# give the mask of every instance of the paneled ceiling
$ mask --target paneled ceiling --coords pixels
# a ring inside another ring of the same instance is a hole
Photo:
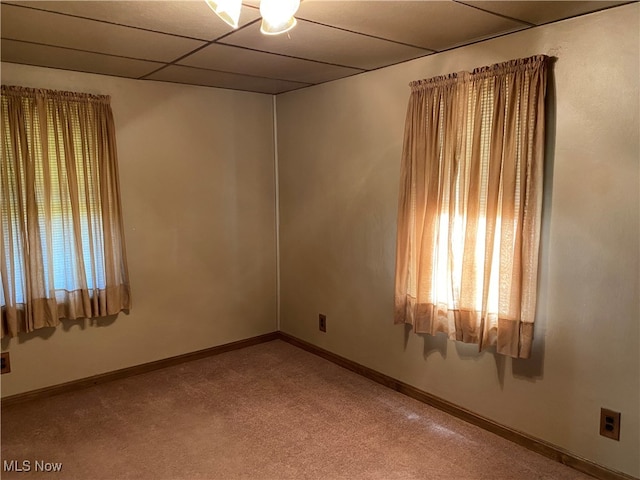
[[[265,36],[260,33],[259,0],[244,1],[239,28],[235,30],[218,18],[203,0],[177,1],[7,1],[0,4],[2,61],[132,78],[209,86],[273,94],[289,91],[353,75],[480,41],[630,2],[622,1],[410,1],[303,0],[297,15],[298,25],[288,33],[276,36]]]

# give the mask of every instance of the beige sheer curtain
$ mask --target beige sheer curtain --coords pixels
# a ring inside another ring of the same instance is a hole
[[[498,353],[523,358],[530,357],[535,312],[542,195],[544,144],[544,103],[546,83],[547,56],[534,56],[452,75],[414,82],[407,112],[402,164],[398,220],[395,299],[395,322],[412,324],[415,332],[433,334],[444,331],[451,339],[478,344],[480,349],[495,345]]]
[[[58,325],[61,318],[89,318],[111,315],[130,307],[130,291],[122,223],[114,124],[108,97],[74,93],[3,86],[1,100],[2,155],[0,165],[0,297],[2,336]]]

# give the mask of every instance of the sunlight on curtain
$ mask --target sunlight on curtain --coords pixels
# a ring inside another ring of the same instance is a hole
[[[2,336],[59,324],[60,318],[91,318],[115,314],[130,307],[130,294],[121,213],[114,125],[108,97],[73,93],[2,86],[2,158],[0,164],[0,303],[2,315]]]
[[[544,105],[547,57],[537,56],[450,75],[414,82],[407,112],[402,162],[398,219],[395,303],[395,323],[410,323],[418,333],[445,333],[452,339],[479,344],[480,349],[495,345],[499,353],[515,357],[529,358],[533,336],[541,213],[544,145]]]

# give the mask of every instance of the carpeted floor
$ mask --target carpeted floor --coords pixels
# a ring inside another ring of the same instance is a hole
[[[87,480],[108,479],[472,479],[588,479],[592,478],[373,382],[282,341],[275,341],[62,395],[5,408],[2,412],[2,458],[4,471],[11,460],[29,461],[30,472],[2,471],[2,478],[77,479]],[[62,463],[60,473],[37,472],[35,467],[46,468],[45,463]]]

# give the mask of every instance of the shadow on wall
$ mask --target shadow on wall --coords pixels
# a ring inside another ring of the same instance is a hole
[[[62,319],[61,324],[64,332],[68,332],[75,327],[85,330],[88,326],[93,327],[107,327],[113,324],[119,315],[109,315],[104,317],[94,318],[89,319],[85,318],[76,319],[72,320],[68,319]],[[55,327],[44,327],[28,333],[19,333],[17,337],[13,337],[6,336],[2,339],[1,344],[2,352],[8,349],[13,339],[21,344],[37,338],[45,340],[51,338],[60,326]]]
[[[548,317],[547,307],[548,302],[549,276],[550,267],[549,256],[550,223],[553,189],[553,177],[555,158],[556,130],[556,97],[555,78],[553,74],[553,66],[557,60],[556,56],[549,59],[547,85],[545,103],[545,142],[544,189],[542,211],[538,282],[536,316],[534,331],[534,339],[530,359],[511,359],[512,365],[512,373],[515,378],[533,381],[543,378],[544,374],[545,342],[546,328]],[[485,355],[493,355],[496,366],[496,370],[500,386],[504,387],[505,370],[508,357],[496,353],[495,347],[491,347],[479,353],[477,344],[467,344],[460,342],[455,342],[455,347],[459,358],[471,360],[478,359]],[[434,336],[427,334],[414,334],[422,337],[424,344],[422,357],[426,360],[433,352],[438,352],[443,359],[447,358],[448,337],[444,334],[438,334]],[[409,335],[413,333],[413,327],[407,323],[405,327],[404,344],[406,350],[409,339]]]

